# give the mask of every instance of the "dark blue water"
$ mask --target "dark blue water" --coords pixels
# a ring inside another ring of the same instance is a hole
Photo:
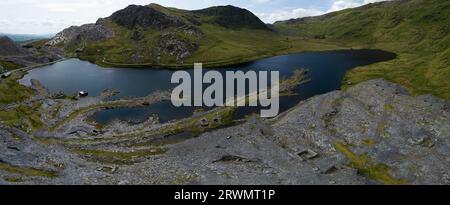
[[[92,117],[92,119],[99,123],[104,124],[110,123],[114,120],[118,119],[122,121],[128,122],[132,124],[139,123],[146,121],[151,115],[157,114],[160,122],[167,122],[172,120],[185,118],[191,116],[199,108],[193,107],[186,107],[180,108],[174,107],[170,101],[164,101],[152,105],[144,107],[124,108],[106,109],[95,113]]]
[[[171,75],[174,71],[157,69],[103,68],[91,63],[75,59],[65,61],[35,69],[29,72],[20,82],[26,85],[30,85],[30,79],[37,79],[52,92],[62,91],[68,94],[76,93],[81,90],[89,91],[90,95],[99,95],[103,90],[111,88],[117,89],[120,93],[116,98],[145,96],[155,91],[168,90],[177,86],[170,83]],[[283,111],[295,105],[300,101],[316,95],[339,89],[344,75],[349,69],[374,63],[395,59],[395,54],[378,50],[346,50],[342,51],[316,52],[309,52],[279,56],[259,60],[231,68],[214,69],[220,72],[241,70],[245,72],[249,70],[263,71],[278,70],[281,77],[289,77],[295,69],[308,68],[308,77],[311,81],[302,85],[297,89],[298,95],[289,97],[283,97],[280,102],[280,109]],[[150,114],[158,114],[163,122],[190,116],[196,108],[174,108],[170,102],[162,102],[151,106],[134,108],[122,108],[110,110],[104,110],[94,114],[93,118],[100,123],[107,123],[115,119],[126,120],[146,120]],[[259,113],[259,109],[241,108],[237,113],[237,118],[241,117],[254,111]],[[187,70],[192,74],[194,70]]]

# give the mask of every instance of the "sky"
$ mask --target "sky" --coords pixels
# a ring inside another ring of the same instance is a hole
[[[220,5],[232,5],[245,8],[253,12],[265,22],[270,23],[280,20],[318,15],[347,8],[355,7],[374,2],[383,1],[381,0],[231,0],[227,1],[223,0],[0,0],[0,33],[25,34],[55,34],[68,27],[74,25],[80,25],[88,23],[94,23],[98,18],[110,16],[114,12],[123,8],[131,4],[144,5],[155,3],[165,6],[191,10]]]

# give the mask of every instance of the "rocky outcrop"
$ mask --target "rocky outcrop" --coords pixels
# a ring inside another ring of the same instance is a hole
[[[46,43],[47,45],[52,46],[63,44],[64,46],[73,45],[80,43],[100,41],[112,37],[114,34],[113,30],[107,27],[104,19],[100,19],[94,24],[87,24],[80,26],[74,26],[70,27],[55,35],[56,36]]]
[[[143,6],[135,5],[131,5],[123,9],[118,11],[112,14],[109,18],[114,22],[118,24],[127,28],[132,29],[138,27],[144,28],[163,29],[170,27],[178,27],[184,25],[184,23],[180,17],[170,15],[163,12],[156,8],[155,9],[156,5]]]
[[[17,56],[26,55],[30,54],[27,50],[23,48],[19,45],[17,44],[8,37],[7,36],[4,36],[0,37],[0,56]]]
[[[177,38],[176,33],[166,33],[168,34],[163,34],[159,40],[158,45],[158,49],[164,54],[176,57],[176,59],[180,60],[190,56],[198,47],[199,46],[186,40]]]
[[[295,153],[304,150],[311,149],[318,153],[320,157],[309,161],[311,165],[318,167],[322,172],[333,166],[342,169],[356,169],[355,175],[363,176],[367,179],[366,183],[386,183],[437,184],[449,184],[450,161],[450,102],[430,96],[423,96],[413,97],[402,87],[383,80],[372,80],[352,87],[346,92],[338,91],[315,97],[302,103],[277,120],[273,127],[275,132],[274,139],[285,148]],[[339,182],[340,178],[334,180]]]
[[[337,91],[315,97],[305,101],[273,120],[265,121],[255,118],[244,124],[207,133],[193,139],[172,146],[167,153],[154,163],[166,163],[166,166],[178,166],[186,178],[189,173],[197,173],[197,177],[189,182],[201,184],[446,184],[450,184],[449,176],[450,168],[450,102],[430,96],[413,97],[402,87],[383,80],[373,80],[354,86],[345,92]]]
[[[120,142],[101,144],[101,140],[77,149],[72,142],[68,144],[69,148],[62,148],[56,144],[35,142],[30,135],[14,128],[0,127],[0,183],[63,184],[445,184],[450,185],[450,102],[430,96],[412,96],[403,87],[379,79],[358,84],[345,91],[336,91],[308,99],[275,119],[267,120],[251,117],[246,123],[205,133],[195,138],[190,138],[188,133],[183,133],[175,140],[168,136],[152,136],[156,144],[164,147],[164,153],[153,147],[143,159],[142,146],[153,143],[141,141],[148,136],[135,136]],[[103,132],[95,132],[83,127],[83,137],[98,137]],[[34,167],[41,176],[23,176],[29,167]],[[97,151],[93,153],[79,151],[89,147],[104,150],[114,150],[118,152]],[[136,156],[128,158],[129,154],[117,154],[130,149],[137,150]],[[134,139],[139,146],[130,148]],[[114,156],[104,164],[105,158],[110,156]],[[19,170],[19,173],[11,173],[11,170]],[[78,134],[81,127],[74,129]],[[37,138],[46,142],[44,138]]]
[[[165,166],[178,167],[186,179],[189,173],[198,173],[189,183],[210,184],[450,184],[449,176],[450,164],[450,103],[430,96],[412,97],[403,87],[381,80],[374,80],[354,86],[346,92],[337,91],[312,98],[303,102],[278,118],[270,121],[252,119],[246,124],[206,133],[197,138],[173,145],[165,155],[151,163],[144,162],[149,166],[165,163]],[[157,176],[156,173],[147,172],[148,175]],[[135,183],[131,178],[130,183]]]

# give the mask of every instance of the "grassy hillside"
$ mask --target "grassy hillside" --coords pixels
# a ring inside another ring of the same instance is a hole
[[[1,65],[4,69],[9,70],[14,70],[22,67],[22,66],[10,61],[1,60],[0,58],[0,67]]]
[[[23,76],[21,72],[14,72],[10,78],[0,80],[0,107],[13,103],[22,101],[27,99],[34,93],[32,89],[25,86],[19,84],[17,81],[18,80]]]
[[[112,29],[115,33],[113,37],[103,41],[76,44],[68,49],[73,51],[83,45],[85,50],[80,54],[81,58],[92,60],[99,64],[116,65],[159,65],[173,67],[200,61],[205,63],[218,64],[237,61],[248,56],[257,56],[273,50],[281,50],[289,47],[289,42],[284,42],[281,36],[274,32],[249,11],[230,6],[216,7],[195,11],[189,11],[164,7],[154,4],[146,6],[131,6],[117,12],[105,20],[108,28]],[[230,19],[226,22],[227,15],[234,17],[241,16],[242,20]],[[263,46],[259,43],[263,41],[267,42]]]
[[[112,66],[127,66],[136,67],[154,65],[158,65],[168,67],[177,67],[190,66],[195,62],[202,62],[206,65],[213,66],[217,66],[241,63],[265,57],[297,51],[312,50],[329,50],[343,48],[338,46],[319,42],[304,42],[297,38],[292,38],[288,40],[284,37],[272,32],[261,30],[242,29],[238,30],[228,30],[222,27],[209,24],[200,26],[203,32],[204,30],[205,37],[201,39],[189,39],[190,42],[194,42],[199,45],[197,50],[190,56],[182,60],[178,60],[173,56],[165,55],[161,55],[158,62],[158,54],[151,49],[157,46],[157,42],[160,35],[158,32],[150,32],[146,33],[144,39],[138,42],[129,40],[133,33],[132,31],[127,31],[119,27],[115,28],[125,35],[118,35],[105,41],[88,45],[80,57],[84,59],[91,60],[101,65]],[[144,57],[135,63],[128,60],[134,55],[139,55]],[[180,36],[186,38],[190,37]]]
[[[275,27],[283,33],[297,36],[306,39],[312,39],[339,44],[344,46],[353,47],[376,48],[398,53],[398,59],[391,61],[354,69],[347,74],[346,80],[355,83],[370,79],[382,77],[391,81],[405,85],[416,94],[431,93],[437,96],[450,99],[450,1],[446,0],[399,0],[368,5],[358,8],[345,10],[328,14],[323,16],[298,19],[275,23]]]
[[[90,42],[80,41],[65,48],[70,52],[74,52],[79,48],[83,48],[83,52],[78,53],[80,58],[92,61],[98,64],[108,66],[116,66],[139,67],[156,65],[174,68],[180,68],[191,65],[195,62],[202,62],[209,66],[217,66],[241,63],[265,57],[297,51],[312,50],[327,50],[341,48],[334,45],[329,45],[322,42],[304,42],[299,38],[285,36],[272,30],[249,11],[240,8],[229,6],[215,7],[194,11],[190,11],[164,7],[154,4],[145,7],[137,6],[128,7],[103,20],[107,27],[113,30],[114,36],[105,40]],[[153,9],[148,11],[142,11],[149,8]],[[189,53],[183,56],[183,51]],[[224,21],[229,17],[229,21]]]

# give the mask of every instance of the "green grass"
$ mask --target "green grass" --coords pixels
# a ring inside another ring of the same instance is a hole
[[[7,177],[3,177],[4,180],[11,183],[18,183],[23,181],[23,179],[19,177],[11,177],[5,176]]]
[[[58,177],[58,173],[53,171],[44,170],[30,167],[24,167],[16,166],[5,163],[0,162],[0,170],[8,172],[13,174],[17,174],[22,176],[35,177],[40,177],[53,178]]]
[[[33,131],[44,127],[44,125],[41,120],[40,118],[40,114],[38,110],[41,105],[40,103],[36,103],[30,106],[24,105],[20,105],[14,108],[15,109],[5,110],[1,110],[0,113],[0,121],[5,124],[11,126],[20,128],[23,130],[29,130]]]
[[[334,146],[337,150],[346,156],[350,162],[349,161],[349,166],[350,166],[358,170],[360,174],[369,178],[380,182],[387,185],[397,185],[406,184],[406,181],[404,180],[393,178],[390,174],[390,168],[388,165],[381,163],[376,163],[371,160],[367,154],[359,155],[352,152],[349,147],[341,143],[335,142]]]
[[[21,74],[13,73],[9,78],[0,80],[0,106],[3,106],[11,103],[18,102],[25,100],[32,96],[34,92],[32,89],[22,85],[16,82],[24,75]]]
[[[362,142],[362,144],[368,147],[371,147],[375,145],[377,143],[372,139],[364,139]]]
[[[14,73],[8,78],[0,80],[0,107],[3,107],[0,111],[0,122],[10,126],[16,127],[26,131],[33,131],[44,127],[44,125],[40,119],[39,107],[42,105],[39,103],[35,103],[31,105],[19,104],[22,102],[32,97],[36,93],[31,88],[21,85],[16,81],[22,78],[24,73],[20,71]],[[7,109],[6,108],[7,105],[14,105],[14,102],[18,104]]]
[[[320,41],[336,44],[347,47],[380,49],[393,52],[398,54],[398,58],[392,61],[375,64],[354,69],[347,73],[344,82],[350,81],[356,83],[375,78],[384,78],[390,81],[404,85],[411,90],[413,94],[421,94],[430,93],[442,98],[450,99],[450,2],[445,0],[410,0],[402,3],[398,1],[372,5],[361,8],[343,10],[325,16],[306,19],[302,23],[278,23],[274,25],[283,33],[295,33],[300,37],[307,39],[320,38]],[[346,89],[349,86],[344,83],[342,88]]]
[[[54,109],[52,110],[51,117],[54,119],[58,117],[60,113],[62,107],[62,103],[58,103]]]
[[[0,65],[7,70],[14,70],[19,68],[22,67],[22,66],[10,61],[0,60]]]
[[[257,56],[272,55],[281,50],[285,50],[289,47],[289,43],[279,35],[275,33],[263,30],[253,30],[247,29],[235,30],[223,28],[222,27],[209,24],[200,26],[205,33],[205,39],[201,40],[199,50],[186,61],[191,62],[203,62],[207,63],[209,62],[232,61],[241,62],[249,58]]]
[[[70,150],[84,156],[85,156],[89,159],[105,163],[120,164],[133,164],[135,160],[141,158],[145,158],[151,156],[163,154],[168,150],[164,148],[155,147],[149,149],[141,150],[130,152],[119,152],[100,150],[77,149],[74,148]]]
[[[41,128],[44,126],[40,119],[38,108],[40,107],[40,103],[35,103],[32,105],[27,105],[19,104],[14,106],[10,109],[0,109],[0,122],[10,126],[18,127],[24,130],[36,130]],[[19,84],[17,81],[19,79],[23,76],[23,72],[15,72],[9,78],[0,80],[0,106],[4,106],[15,103],[19,103],[30,98],[35,93],[32,89],[25,86]]]

